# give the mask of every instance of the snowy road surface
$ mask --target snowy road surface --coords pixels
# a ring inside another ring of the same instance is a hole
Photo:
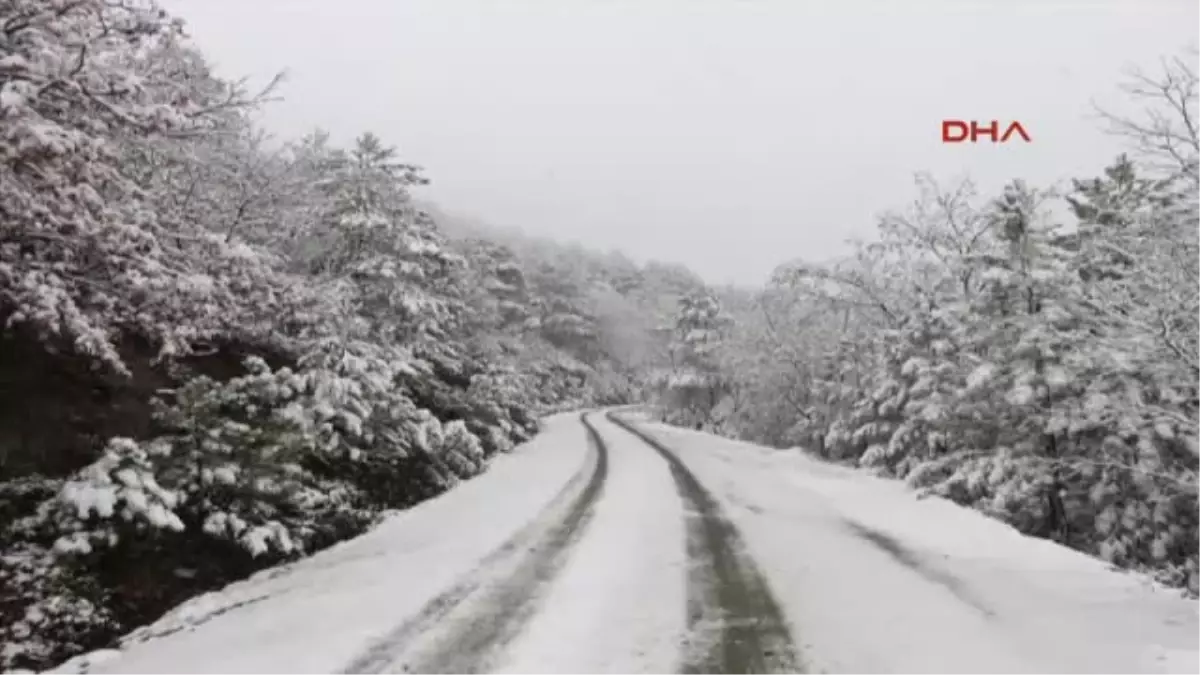
[[[542,433],[462,486],[391,518],[371,533],[289,566],[274,569],[191,601],[124,639],[120,650],[98,651],[63,664],[57,672],[1011,672],[1196,672],[1200,667],[1200,629],[1195,602],[1048,542],[1026,538],[1000,523],[937,499],[918,500],[903,486],[811,460],[796,452],[775,451],[652,423],[632,412],[548,417]]]

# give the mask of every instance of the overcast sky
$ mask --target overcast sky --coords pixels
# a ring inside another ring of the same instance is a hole
[[[1095,175],[1119,149],[1092,118],[1091,100],[1110,101],[1123,69],[1133,63],[1154,67],[1158,59],[1198,40],[1200,13],[1196,0],[823,1],[765,0],[471,2],[455,0],[171,0],[163,4],[182,17],[221,73],[261,82],[277,70],[289,71],[284,100],[267,111],[267,125],[280,135],[298,135],[319,125],[343,140],[370,129],[397,146],[407,160],[425,167],[433,183],[421,193],[444,207],[490,222],[593,246],[687,264],[712,282],[760,283],[777,263],[797,257],[819,259],[838,254],[848,236],[868,236],[879,211],[903,206],[915,196],[911,175],[921,169],[945,179],[968,173],[989,190],[1016,176],[1041,185],[1072,176]],[[1033,143],[942,145],[939,124],[944,118],[1020,120]]]

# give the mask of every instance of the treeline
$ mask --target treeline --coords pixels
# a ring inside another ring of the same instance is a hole
[[[187,598],[358,534],[385,513],[431,497],[484,469],[489,459],[535,433],[538,415],[550,410],[630,401],[641,393],[635,376],[669,346],[654,318],[702,283],[686,269],[464,229],[449,237],[411,195],[427,179],[383,140],[367,132],[345,148],[319,132],[294,140],[271,139],[250,117],[275,91],[250,94],[242,84],[217,78],[173,18],[147,4],[84,0],[0,0],[0,512],[0,669],[43,668],[83,651],[101,647]]]
[[[780,447],[798,446],[825,459],[866,467],[1002,519],[1021,531],[1101,557],[1123,568],[1147,571],[1166,584],[1197,592],[1198,351],[1200,232],[1197,207],[1197,94],[1194,55],[1165,61],[1162,74],[1137,73],[1126,88],[1137,107],[1149,111],[1144,119],[1105,114],[1110,130],[1131,142],[1130,154],[1063,190],[1039,189],[1016,180],[992,198],[981,198],[968,181],[946,187],[921,176],[913,206],[880,218],[876,240],[856,244],[850,256],[824,264],[801,262],[780,266],[761,292],[716,289],[681,306],[673,340],[674,367],[660,381],[666,419]]]

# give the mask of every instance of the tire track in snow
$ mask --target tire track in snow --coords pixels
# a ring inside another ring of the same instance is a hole
[[[943,587],[965,604],[977,611],[986,619],[994,619],[997,615],[987,604],[972,593],[965,583],[947,571],[937,568],[915,551],[905,546],[894,537],[850,519],[844,519],[846,526],[859,537],[871,543],[907,569],[911,570],[928,581]]]
[[[757,566],[747,553],[739,533],[725,515],[719,504],[676,455],[658,440],[610,412],[607,418],[657,451],[668,463],[678,491],[690,516],[687,521],[687,553],[691,563],[689,567],[687,613],[689,638],[681,670],[686,673],[735,673],[802,672],[803,665],[784,615]]]
[[[543,510],[527,525],[486,557],[459,582],[428,602],[421,611],[376,642],[341,671],[347,673],[414,672],[484,672],[495,653],[515,636],[537,609],[538,588],[556,575],[571,548],[585,530],[608,475],[608,449],[584,412],[579,417],[587,432],[588,456],[583,465]]]

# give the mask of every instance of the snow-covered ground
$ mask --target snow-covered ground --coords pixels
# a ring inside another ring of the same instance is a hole
[[[698,596],[689,575],[689,518],[669,466],[658,453],[598,415],[590,416],[606,443],[608,452],[589,451],[585,429],[574,412],[549,418],[541,435],[495,463],[488,472],[435,499],[397,515],[363,537],[192,601],[127,639],[122,649],[78,658],[58,668],[62,672],[334,672],[349,669],[395,670],[410,664],[457,664],[474,642],[497,641],[479,648],[479,662],[499,672],[669,672],[678,670],[689,631],[685,607]],[[815,462],[798,453],[774,451],[638,420],[640,425],[666,444],[716,499],[783,610],[804,668],[815,672],[1198,672],[1197,604],[1075,552],[1020,535],[996,521],[937,499],[918,500],[901,485]],[[453,596],[458,607],[430,612],[431,600]],[[419,626],[427,635],[413,637],[406,627]]]
[[[667,465],[643,444],[605,420],[601,414],[591,418],[609,446],[610,473],[605,498],[598,504],[594,521],[552,589],[541,612],[514,646],[499,672],[576,672],[603,673],[671,672],[676,666],[685,630],[684,622],[686,561],[679,496],[673,491]]]
[[[192,599],[147,628],[129,636],[123,650],[79,657],[60,666],[55,672],[90,672],[329,673],[341,670],[440,593],[449,588],[549,504],[585,461],[587,446],[577,412],[547,418],[542,433],[507,456],[497,458],[487,472],[437,497],[399,514],[366,535],[338,545],[285,568],[269,570],[219,591]]]
[[[784,606],[809,669],[833,672],[1197,672],[1200,668],[1200,627],[1196,602],[1181,598],[1176,591],[1156,587],[1140,576],[1113,571],[1101,561],[1042,540],[1025,537],[1004,524],[938,498],[919,499],[902,484],[815,461],[798,453],[772,450],[637,419],[641,427],[672,448],[697,477],[721,499]]]

